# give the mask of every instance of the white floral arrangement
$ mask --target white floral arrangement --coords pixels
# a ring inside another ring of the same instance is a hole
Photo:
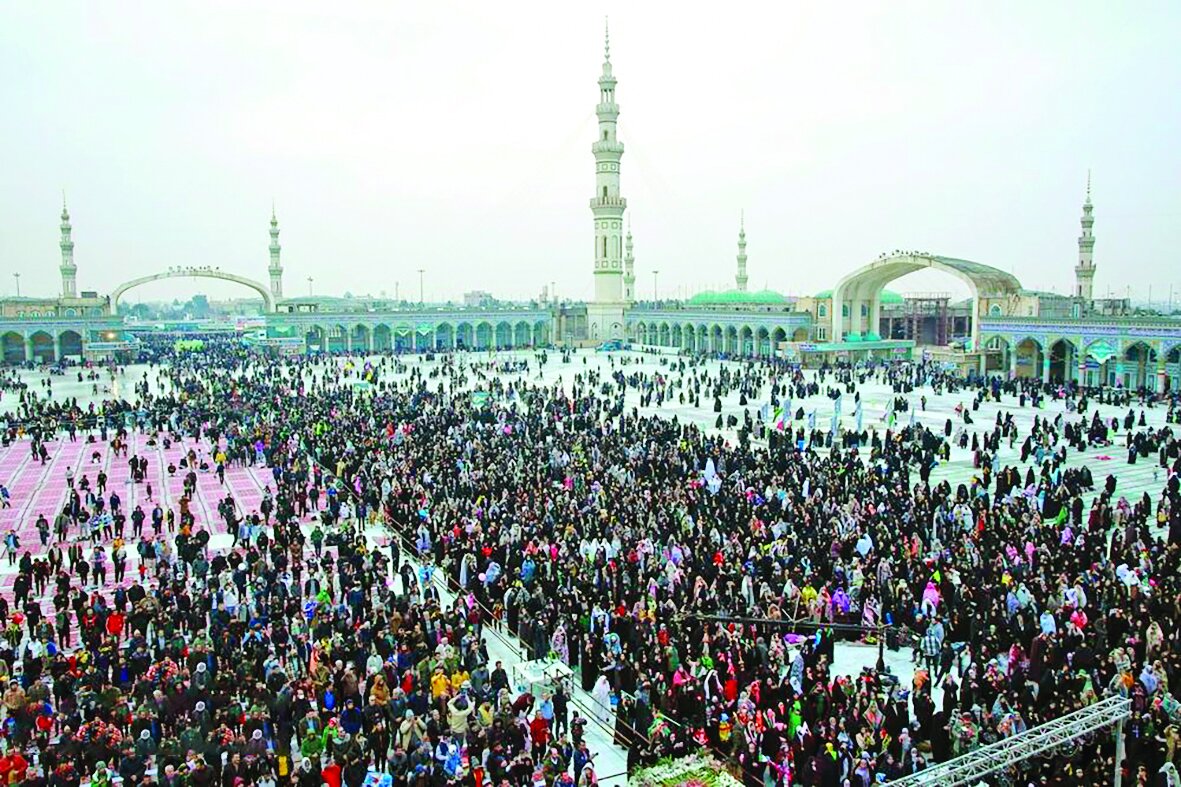
[[[638,770],[629,777],[628,783],[637,787],[742,787],[741,783],[736,779],[719,763],[710,757],[702,755],[693,756],[675,760],[663,760],[647,768]]]

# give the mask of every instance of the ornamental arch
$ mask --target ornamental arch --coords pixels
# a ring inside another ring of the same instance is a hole
[[[274,299],[268,287],[261,282],[212,268],[194,268],[176,268],[163,272],[133,279],[117,286],[110,296],[110,308],[112,313],[116,313],[120,298],[129,290],[152,282],[175,278],[211,278],[240,284],[257,292],[263,299],[265,312],[270,313],[275,311]]]
[[[963,281],[971,292],[972,344],[974,348],[979,346],[979,321],[981,299],[1005,300],[1015,298],[1022,290],[1020,283],[1012,274],[984,264],[961,259],[923,254],[900,254],[881,258],[843,277],[832,291],[831,341],[841,341],[846,333],[863,336],[868,333],[876,334],[880,323],[882,289],[892,281],[908,274],[927,269],[947,273]]]

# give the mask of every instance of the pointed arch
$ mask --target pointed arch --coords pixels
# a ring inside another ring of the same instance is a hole
[[[494,344],[496,348],[508,348],[512,346],[513,336],[512,328],[509,323],[505,321],[500,321],[495,327]]]
[[[27,361],[25,350],[26,348],[24,338],[20,333],[14,331],[10,331],[3,334],[1,339],[3,350],[3,360],[7,363],[20,363]]]
[[[739,329],[738,346],[738,354],[744,356],[749,356],[754,354],[754,331],[750,325],[744,325]]]
[[[58,345],[60,346],[62,358],[69,357],[81,357],[84,351],[82,335],[78,332],[73,330],[64,330],[58,336]]]
[[[38,330],[31,334],[29,338],[33,351],[31,360],[38,361],[44,363],[56,361],[53,336],[45,330]]]
[[[393,346],[392,337],[392,330],[389,324],[384,323],[380,323],[373,328],[372,335],[372,347],[375,352],[387,352],[391,350]]]
[[[513,329],[514,336],[513,341],[513,345],[518,348],[528,347],[532,344],[530,327],[527,321],[522,320],[517,322]]]
[[[831,341],[842,341],[845,334],[845,321],[848,320],[848,333],[860,335],[870,332],[877,332],[880,321],[881,292],[887,283],[918,270],[931,269],[947,273],[958,278],[968,286],[971,295],[972,347],[979,347],[979,305],[981,298],[1007,299],[1021,294],[1021,285],[1015,276],[994,267],[962,259],[923,254],[896,254],[876,260],[843,277],[832,291]],[[865,317],[861,317],[863,305]]]
[[[476,349],[483,350],[490,349],[493,345],[495,333],[495,329],[491,322],[485,320],[480,322],[476,326],[475,345]]]
[[[349,347],[350,351],[367,352],[371,349],[371,335],[370,328],[366,325],[362,323],[357,323],[351,328],[349,339]]]

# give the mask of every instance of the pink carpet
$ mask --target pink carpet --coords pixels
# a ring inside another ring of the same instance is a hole
[[[15,529],[20,539],[20,555],[29,550],[34,556],[44,555],[48,547],[42,547],[35,524],[40,513],[51,523],[67,498],[66,467],[73,468],[76,486],[87,475],[92,489],[97,490],[97,475],[101,469],[108,475],[106,497],[116,490],[121,498],[121,507],[128,519],[124,536],[130,539],[132,532],[131,513],[139,503],[148,515],[144,529],[151,536],[151,509],[157,501],[166,511],[170,506],[179,515],[178,502],[183,490],[184,471],[179,469],[180,460],[195,443],[174,444],[166,451],[160,442],[148,447],[148,436],[136,433],[131,436],[126,458],[121,453],[117,458],[108,444],[86,442],[83,435],[75,442],[64,440],[45,444],[50,458],[45,465],[33,460],[28,440],[0,449],[0,482],[8,486],[12,507],[0,510],[0,537]],[[220,485],[215,472],[198,472],[197,491],[190,508],[198,526],[216,534],[226,532],[224,521],[217,515],[217,502],[229,493],[235,498],[242,513],[256,511],[262,499],[264,486],[272,482],[269,467],[227,467],[224,486]],[[132,484],[128,460],[136,454],[149,460],[146,483]],[[0,592],[10,599],[15,573],[2,573],[0,577]],[[138,564],[135,549],[129,549],[129,577]],[[170,461],[178,466],[177,474],[168,478],[167,467]],[[147,497],[147,482],[152,485],[153,499]],[[112,578],[108,570],[107,588],[112,587]],[[5,571],[9,572],[6,559],[0,558]],[[70,538],[76,538],[79,530],[71,529]],[[205,445],[205,457],[210,456],[210,447]],[[96,451],[100,455],[97,462],[91,458]]]

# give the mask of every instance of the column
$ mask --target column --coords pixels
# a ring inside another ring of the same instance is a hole
[[[833,342],[838,342],[842,341],[843,326],[843,318],[842,314],[843,306],[842,299],[844,294],[839,287],[833,290],[833,295],[830,304],[830,312],[831,328],[828,341]]]
[[[1050,380],[1051,369],[1050,356],[1048,352],[1044,351],[1042,353],[1042,376],[1041,378],[1043,383],[1048,383]]]
[[[1168,384],[1168,377],[1165,359],[1159,355],[1156,367],[1156,387],[1155,389],[1157,393],[1162,393],[1167,390]]]
[[[1017,348],[1010,343],[1008,351],[1009,357],[1009,379],[1012,380],[1017,378]]]
[[[1072,349],[1072,354],[1075,358],[1077,369],[1077,380],[1080,385],[1086,385],[1086,361],[1087,355],[1085,349],[1086,345],[1082,337],[1077,337],[1076,342],[1077,351]]]
[[[34,361],[34,343],[31,336],[27,336],[24,338],[25,352],[25,360],[29,362]]]
[[[1125,369],[1122,354],[1115,362],[1114,368],[1115,384],[1118,386],[1122,386],[1126,387],[1125,374]],[[1103,367],[1107,367],[1105,363]]]
[[[53,336],[53,343],[54,361],[60,363],[62,359],[62,353],[61,336],[59,332]]]

